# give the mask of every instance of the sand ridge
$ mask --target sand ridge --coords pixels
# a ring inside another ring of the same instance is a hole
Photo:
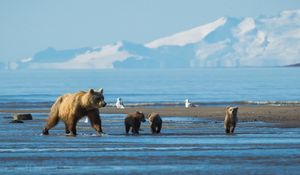
[[[250,121],[258,121],[278,123],[283,127],[300,127],[300,106],[239,106],[238,117],[240,122]],[[152,112],[156,112],[163,116],[191,116],[196,117],[209,118],[219,120],[223,120],[225,116],[225,107],[203,107],[198,107],[190,108],[178,107],[174,107],[152,108],[142,108],[140,107],[136,108],[132,108],[118,109],[114,107],[106,107],[100,109],[100,113],[105,114],[124,114],[136,111],[141,111],[146,114]],[[0,113],[48,113],[50,110],[0,110]]]

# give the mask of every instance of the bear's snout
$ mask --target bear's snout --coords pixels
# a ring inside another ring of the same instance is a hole
[[[105,107],[107,103],[105,101],[101,101],[98,103],[98,107],[101,107],[99,108],[104,107]]]

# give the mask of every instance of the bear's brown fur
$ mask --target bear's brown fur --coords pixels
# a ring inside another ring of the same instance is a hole
[[[228,106],[226,109],[226,114],[225,118],[224,123],[225,132],[228,134],[233,134],[237,123],[238,121],[237,115],[238,109],[238,107],[232,107]]]
[[[139,133],[141,122],[145,122],[146,120],[145,121],[145,116],[142,112],[138,111],[135,111],[137,112],[127,114],[127,115],[124,121],[126,134],[128,134],[131,127],[132,134],[139,134]]]
[[[48,131],[56,125],[60,118],[65,124],[65,131],[67,135],[74,136],[76,135],[76,124],[82,117],[87,116],[91,122],[91,126],[97,131],[97,134],[101,134],[102,132],[100,115],[99,114],[99,108],[107,106],[104,100],[103,89],[98,90],[100,91],[95,91],[91,88],[88,92],[82,91],[75,93],[71,94],[67,94],[60,96],[52,106],[49,115],[47,122],[43,130],[43,135],[48,135],[49,133]]]
[[[149,123],[151,130],[152,134],[156,134],[160,133],[162,126],[162,120],[159,114],[157,113],[151,113],[149,114],[148,115]]]

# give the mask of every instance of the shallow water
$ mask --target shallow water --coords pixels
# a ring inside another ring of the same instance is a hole
[[[171,174],[175,173],[194,174],[293,174],[300,174],[300,128],[275,128],[271,123],[257,122],[239,122],[235,135],[224,135],[223,122],[191,117],[163,117],[163,124],[162,135],[151,135],[147,123],[142,124],[142,130],[140,136],[126,136],[123,124],[124,115],[102,115],[103,129],[107,134],[102,137],[95,136],[95,132],[90,128],[89,124],[82,122],[78,123],[78,137],[65,137],[62,122],[50,131],[50,136],[40,136],[47,115],[43,114],[33,114],[34,120],[19,124],[9,124],[8,114],[0,114],[0,174],[96,174],[153,174]]]

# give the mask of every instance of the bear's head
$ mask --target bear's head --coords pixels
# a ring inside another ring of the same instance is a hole
[[[106,106],[106,102],[104,100],[103,91],[102,87],[101,89],[98,90],[100,91],[96,91],[92,89],[91,89],[87,92],[86,92],[85,96],[84,100],[85,98],[86,103],[85,103],[89,109],[92,109],[104,107]]]
[[[145,122],[146,121],[144,113],[140,111],[136,111],[136,113],[139,118],[141,122]]]
[[[228,106],[226,109],[227,114],[231,116],[237,116],[238,108],[239,107],[234,107]]]

